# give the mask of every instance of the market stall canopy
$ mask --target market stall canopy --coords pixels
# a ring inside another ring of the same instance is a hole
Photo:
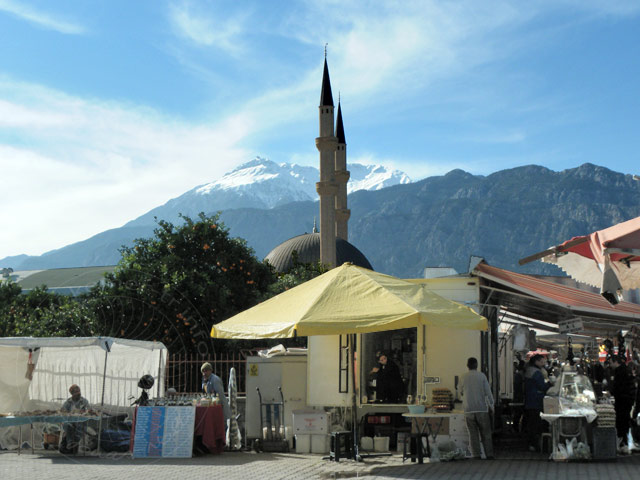
[[[469,308],[444,298],[432,292],[423,285],[412,283],[350,264],[345,264],[285,292],[214,326],[211,332],[212,338],[243,339],[270,338],[288,338],[296,336],[335,335],[383,331],[429,325],[464,329],[487,330],[487,320]]]
[[[488,296],[491,305],[498,306],[507,318],[521,316],[554,324],[564,320],[580,318],[584,326],[584,334],[591,335],[610,335],[620,329],[628,329],[640,323],[640,305],[624,302],[613,306],[597,293],[581,290],[533,276],[521,274],[491,266],[481,261],[472,272],[482,279],[481,288]]]
[[[601,294],[612,304],[617,304],[620,300],[619,291],[640,288],[640,216],[633,219],[587,235],[573,238],[561,244],[539,253],[520,260],[521,265],[537,259],[556,265],[576,280],[601,289]]]

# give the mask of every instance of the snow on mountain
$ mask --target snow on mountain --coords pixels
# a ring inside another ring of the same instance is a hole
[[[284,163],[277,163],[261,157],[256,158],[239,166],[218,180],[199,186],[175,198],[128,223],[126,226],[155,225],[154,217],[174,222],[178,220],[180,213],[193,217],[202,211],[206,213],[236,208],[256,208],[269,209],[288,203],[298,201],[318,201],[315,185],[319,178],[319,171],[316,167]],[[352,177],[347,185],[348,193],[363,189],[376,190],[398,184],[412,182],[406,174],[397,170],[391,170],[379,165],[364,165],[352,163],[347,165]]]
[[[407,174],[398,170],[390,170],[383,166],[379,165],[365,165],[353,163],[348,165],[348,169],[351,173],[349,183],[347,184],[348,194],[360,190],[377,190],[399,184],[404,184],[411,183],[411,180]]]
[[[241,165],[218,180],[196,188],[194,194],[209,195],[216,191],[233,191],[238,194],[247,197],[253,197],[260,208],[272,208],[278,205],[295,201],[301,201],[314,200],[316,196],[315,185],[319,175],[318,170],[313,167],[303,167],[298,165],[285,163],[279,164],[267,159],[257,157],[253,160]]]
[[[257,157],[253,160],[241,165],[218,180],[196,188],[196,193],[204,195],[209,194],[214,190],[230,190],[250,192],[259,197],[270,208],[282,203],[282,199],[275,198],[271,192],[266,192],[265,186],[272,184],[278,184],[277,190],[288,192],[290,196],[299,196],[298,200],[317,200],[315,185],[319,177],[319,172],[317,168],[300,166],[295,164],[284,163],[278,164],[267,159]],[[380,165],[365,165],[353,163],[347,166],[351,173],[349,182],[347,186],[349,194],[358,190],[376,190],[398,184],[411,183],[411,179],[403,172],[396,170],[390,170]]]

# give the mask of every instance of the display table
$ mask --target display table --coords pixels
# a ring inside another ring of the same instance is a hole
[[[223,411],[223,407],[220,405],[205,407],[196,407],[196,411],[194,431],[194,436],[202,436],[202,442],[211,453],[222,453],[225,447],[226,435],[225,425]]]
[[[430,441],[436,442],[438,436],[442,430],[446,419],[448,428],[448,421],[452,416],[463,414],[462,412],[450,411],[452,412],[435,412],[413,413],[405,413],[401,415],[406,418],[411,419],[412,425],[412,433],[417,433],[426,438],[427,443],[426,447],[427,453],[427,457],[431,457],[431,452]],[[418,462],[423,464],[423,453],[421,441],[416,447],[418,455]]]
[[[181,419],[174,419],[172,427],[176,433],[170,435],[172,439],[182,431],[191,436],[191,440],[200,440],[210,453],[218,454],[223,452],[225,444],[225,426],[222,405],[203,407],[195,407],[195,411],[189,425],[180,425]],[[160,428],[156,425],[160,419],[151,418],[148,424],[154,431],[150,432],[155,438],[151,442],[159,445],[149,447],[135,446],[136,434],[136,427],[138,423],[138,409],[155,409],[156,413],[168,408],[178,412],[194,409],[194,407],[184,407],[137,407],[134,414],[131,436],[130,450],[134,456],[168,456],[162,454],[162,439],[157,438],[160,431],[164,436],[169,433],[164,425]],[[191,456],[191,445],[188,452]],[[143,438],[138,434],[138,440]],[[144,454],[141,450],[147,450]],[[145,439],[146,444],[150,442]]]
[[[7,427],[27,425],[31,425],[31,447],[32,455],[34,452],[33,427],[34,423],[62,424],[75,423],[83,423],[92,420],[100,421],[100,417],[95,416],[73,415],[35,415],[31,416],[10,416],[0,417],[0,427]],[[21,454],[22,442],[22,429],[19,429],[19,438],[18,453]]]
[[[586,444],[587,440],[586,425],[594,420],[595,416],[573,413],[566,413],[562,414],[541,414],[541,418],[550,424],[552,436],[552,454],[557,450],[561,436],[579,438],[580,441]]]

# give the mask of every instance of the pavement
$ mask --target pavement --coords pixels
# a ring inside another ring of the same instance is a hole
[[[462,460],[447,462],[416,464],[407,460],[404,464],[401,455],[366,459],[361,462],[342,460],[338,463],[324,460],[321,455],[310,455],[275,453],[233,452],[183,459],[133,459],[127,454],[104,454],[100,456],[67,456],[45,450],[34,453],[0,452],[0,480],[35,478],[50,480],[63,479],[98,479],[119,480],[132,479],[167,480],[200,479],[248,480],[261,479],[273,480],[282,479],[341,479],[345,478],[382,479],[416,479],[420,478],[473,480],[506,478],[510,480],[555,478],[588,480],[629,479],[637,478],[640,471],[640,454],[620,456],[615,461],[601,462],[556,462],[548,460],[546,455],[507,451],[497,455],[495,460]]]

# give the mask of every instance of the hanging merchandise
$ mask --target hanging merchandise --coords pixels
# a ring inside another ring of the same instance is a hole
[[[36,360],[38,348],[34,350],[30,348],[29,351],[27,366],[27,369],[25,374],[25,378],[29,380],[33,380],[33,373],[35,369],[36,365]]]
[[[513,350],[517,352],[527,350],[532,350],[529,346],[529,330],[526,326],[522,325],[516,325],[513,329]]]
[[[569,337],[567,340],[567,356],[566,360],[568,361],[570,365],[574,365],[574,353],[572,347],[572,339]]]

